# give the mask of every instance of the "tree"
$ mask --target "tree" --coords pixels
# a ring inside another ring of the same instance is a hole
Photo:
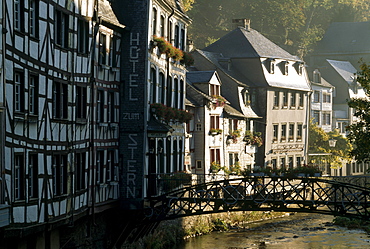
[[[363,62],[360,66],[360,71],[357,75],[357,81],[361,86],[363,88],[367,98],[352,98],[348,103],[348,107],[355,109],[354,116],[358,118],[358,122],[354,123],[347,127],[347,131],[349,131],[348,138],[353,145],[353,148],[350,154],[355,157],[356,160],[361,161],[366,161],[370,159],[370,100],[369,102],[370,94],[370,69],[369,65]]]
[[[308,153],[311,154],[308,161],[314,163],[320,162],[329,163],[331,166],[331,168],[337,169],[341,167],[343,162],[350,161],[351,159],[350,150],[351,152],[352,147],[348,139],[347,139],[340,134],[338,130],[336,130],[326,133],[323,129],[319,127],[311,120],[309,127]],[[336,144],[335,147],[330,147],[329,142],[330,138],[336,140]]]

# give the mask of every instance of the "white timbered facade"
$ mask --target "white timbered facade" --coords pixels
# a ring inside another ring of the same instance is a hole
[[[120,43],[122,26],[117,20],[107,0],[67,0],[63,1],[51,0],[6,0],[4,25],[6,30],[5,39],[5,73],[6,83],[4,87],[4,121],[0,117],[0,123],[5,122],[4,176],[5,188],[5,203],[10,206],[10,225],[7,229],[12,236],[8,235],[9,245],[21,246],[19,239],[27,235],[34,238],[26,239],[32,248],[60,248],[61,234],[58,230],[58,225],[68,224],[72,225],[80,216],[93,215],[106,209],[111,202],[119,198],[118,179],[118,144],[120,57]],[[35,231],[43,233],[36,237],[32,235]]]

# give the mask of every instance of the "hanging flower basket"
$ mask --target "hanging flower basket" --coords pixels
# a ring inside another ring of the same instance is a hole
[[[165,105],[161,103],[155,103],[151,104],[151,110],[153,114],[157,116],[157,118],[158,118],[166,122],[175,121],[181,122],[182,123],[187,122],[192,119],[193,115],[185,110],[177,109],[172,107],[168,107]]]
[[[214,98],[216,101],[217,102],[213,105],[216,107],[223,107],[225,105],[226,101],[227,100],[223,97],[219,95],[213,95],[212,98]]]
[[[210,130],[210,134],[213,135],[217,135],[222,133],[222,129],[215,128],[211,128]]]

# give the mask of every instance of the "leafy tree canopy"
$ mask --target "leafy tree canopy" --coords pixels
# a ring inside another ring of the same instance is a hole
[[[327,133],[321,128],[316,125],[312,120],[309,126],[308,153],[309,154],[314,154],[309,156],[309,161],[314,163],[320,161],[325,162],[330,164],[332,168],[339,168],[342,166],[342,162],[349,161],[351,160],[350,152],[352,147],[348,139],[344,137],[340,134],[338,130],[330,131],[332,132]],[[329,147],[329,140],[331,139],[337,140],[336,141],[335,147]],[[317,155],[321,153],[325,155]]]
[[[290,52],[298,55],[302,57],[309,53],[313,48],[316,42],[320,40],[325,30],[331,22],[342,21],[367,21],[370,17],[370,1],[366,0],[287,0],[283,1],[275,0],[195,0],[183,0],[192,7],[188,13],[193,20],[192,24],[189,28],[190,38],[193,40],[196,47],[201,48],[207,45],[210,41],[218,39],[233,29],[232,19],[246,18],[251,19],[251,27]]]
[[[370,159],[370,100],[369,102],[370,94],[370,69],[369,65],[363,62],[360,66],[360,71],[357,76],[357,81],[365,91],[366,97],[368,98],[352,98],[348,103],[349,107],[354,108],[355,110],[354,116],[358,118],[358,122],[354,123],[346,128],[349,132],[348,137],[353,145],[353,149],[350,154],[355,157],[356,160],[361,161],[365,161]]]

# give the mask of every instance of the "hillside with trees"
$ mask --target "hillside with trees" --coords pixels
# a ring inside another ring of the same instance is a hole
[[[189,28],[189,38],[194,41],[195,47],[200,49],[210,44],[235,28],[232,23],[232,19],[236,19],[247,18],[251,20],[251,27],[291,53],[298,55],[303,58],[306,55],[313,49],[316,42],[320,40],[329,24],[333,22],[353,22],[366,21],[370,20],[370,1],[366,0],[287,0],[283,1],[271,0],[183,0],[184,5],[188,11],[188,15],[192,18],[193,22]]]

